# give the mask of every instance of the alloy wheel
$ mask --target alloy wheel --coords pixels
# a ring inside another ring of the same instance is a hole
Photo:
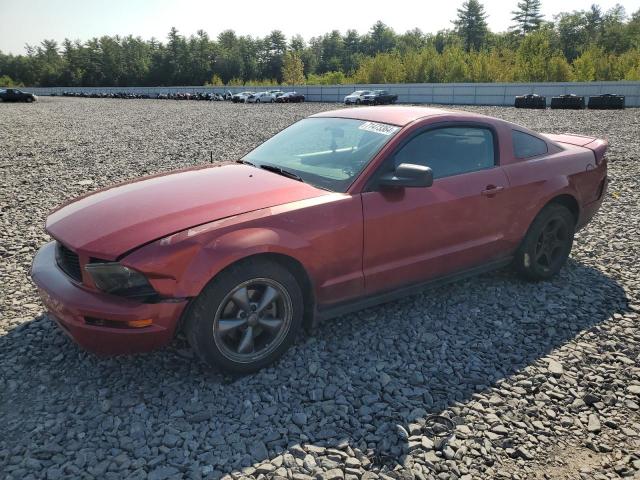
[[[291,326],[293,309],[290,295],[281,284],[271,279],[263,278],[257,278],[240,283],[228,293],[220,304],[214,318],[213,326],[214,340],[221,353],[230,360],[242,363],[249,363],[259,361],[273,352],[282,342],[286,336]]]
[[[556,263],[562,259],[566,248],[569,231],[564,221],[560,218],[555,217],[549,220],[542,230],[537,240],[535,248],[535,261],[542,269],[547,270],[551,269]]]

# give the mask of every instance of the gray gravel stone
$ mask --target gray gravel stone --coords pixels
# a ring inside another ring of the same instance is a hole
[[[601,428],[601,423],[597,415],[593,414],[589,415],[587,428],[589,432],[596,433],[600,432]]]
[[[41,227],[47,214],[59,204],[87,192],[144,175],[236,158],[293,121],[337,105],[233,105],[226,103],[43,98],[33,105],[0,104],[0,391],[0,470],[6,478],[142,478],[268,479],[309,480],[329,475],[351,480],[395,479],[562,478],[608,479],[635,474],[640,468],[640,410],[639,401],[640,315],[640,210],[640,111],[528,111],[494,107],[461,107],[511,120],[538,131],[571,132],[608,138],[611,144],[608,154],[610,185],[603,207],[591,224],[578,232],[568,265],[551,281],[531,284],[520,280],[507,270],[472,278],[324,323],[297,344],[277,364],[249,377],[233,378],[209,371],[196,361],[183,338],[178,337],[168,349],[144,355],[100,359],[77,348],[45,315],[27,274],[35,249],[49,239]],[[455,435],[444,440],[426,427],[426,418],[433,413],[454,419]]]

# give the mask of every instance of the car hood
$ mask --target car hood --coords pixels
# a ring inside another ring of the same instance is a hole
[[[72,249],[80,251],[87,255],[108,260],[112,260],[144,244],[197,225],[256,210],[324,195],[330,193],[307,184],[247,165],[230,164],[189,169],[145,178],[102,190],[66,204],[51,214],[46,220],[46,230],[55,238]]]

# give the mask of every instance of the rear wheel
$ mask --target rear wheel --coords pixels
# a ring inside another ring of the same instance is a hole
[[[517,271],[527,279],[536,281],[548,279],[556,275],[565,263],[571,251],[574,237],[576,220],[573,215],[564,205],[552,204],[545,207],[538,215],[530,227],[517,253],[514,261]]]
[[[293,342],[301,327],[303,315],[303,299],[301,290],[294,276],[285,268],[274,262],[259,260],[232,266],[212,281],[195,300],[189,312],[185,325],[186,335],[190,344],[200,358],[206,363],[224,370],[239,373],[254,372],[272,363],[282,355]]]

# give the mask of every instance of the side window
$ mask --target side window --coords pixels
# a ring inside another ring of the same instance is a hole
[[[549,151],[546,142],[538,138],[520,131],[513,130],[512,133],[513,151],[516,158],[522,159],[545,154]]]
[[[491,168],[495,165],[493,132],[487,128],[477,127],[445,127],[423,132],[412,139],[395,154],[394,161],[396,167],[402,163],[409,163],[429,166],[433,172],[434,179]]]

